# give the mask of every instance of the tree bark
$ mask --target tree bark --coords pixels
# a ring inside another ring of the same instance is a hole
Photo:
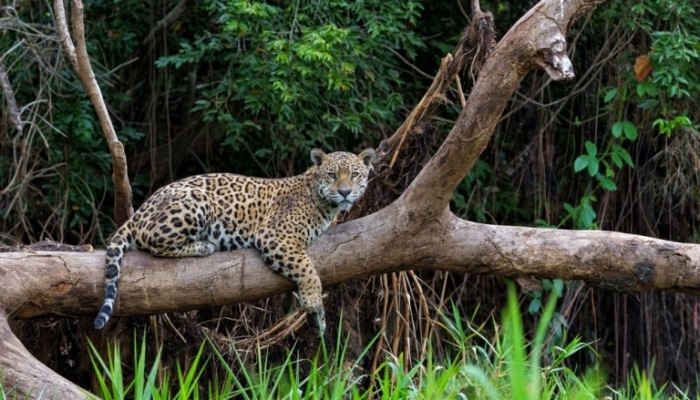
[[[375,214],[333,227],[310,246],[309,251],[325,287],[356,277],[410,269],[428,269],[519,277],[579,279],[598,286],[621,291],[668,290],[700,294],[700,245],[678,243],[613,232],[560,230],[484,225],[461,220],[449,212],[448,205],[453,190],[468,172],[485,147],[508,100],[527,72],[534,68],[543,68],[553,80],[571,79],[574,75],[564,39],[569,25],[602,0],[543,0],[519,20],[497,45],[480,70],[479,77],[454,127],[439,150],[399,199]],[[5,387],[15,387],[18,393],[35,395],[43,388],[74,394],[80,390],[51,372],[28,354],[7,327],[6,313],[10,318],[27,318],[43,316],[94,316],[99,307],[103,290],[103,252],[84,253],[19,252],[0,254],[0,278],[4,288],[0,295],[0,365]],[[224,305],[266,297],[294,289],[292,283],[269,270],[253,250],[213,254],[205,258],[160,259],[140,252],[129,253],[125,258],[115,316],[136,316]]]
[[[57,374],[42,363],[34,358],[16,336],[11,332],[5,310],[0,309],[0,379],[4,392],[8,394],[8,398],[13,398],[11,394],[17,394],[16,398],[44,398],[69,399],[94,398],[79,387]]]

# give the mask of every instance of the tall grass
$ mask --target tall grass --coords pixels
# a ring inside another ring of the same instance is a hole
[[[500,324],[493,322],[494,338],[490,340],[484,334],[483,326],[475,327],[460,315],[456,306],[442,316],[441,326],[449,340],[429,344],[430,350],[440,345],[442,352],[428,351],[426,358],[413,363],[409,370],[402,355],[388,354],[373,376],[367,376],[360,364],[370,347],[351,364],[346,356],[346,343],[338,336],[331,351],[322,343],[316,357],[310,360],[300,359],[294,349],[290,349],[281,362],[272,362],[266,350],[259,350],[250,362],[237,355],[234,360],[227,360],[210,340],[205,340],[186,367],[163,368],[160,350],[152,361],[147,361],[145,336],[140,342],[135,339],[133,363],[126,368],[118,345],[110,346],[104,358],[90,343],[90,356],[96,377],[98,396],[104,399],[168,400],[173,399],[350,399],[354,400],[375,399],[513,399],[517,400],[578,399],[636,399],[643,400],[696,398],[676,387],[657,386],[643,370],[636,369],[624,387],[613,388],[606,385],[603,369],[595,366],[580,372],[567,361],[576,352],[587,351],[595,356],[591,348],[576,337],[557,346],[546,340],[552,320],[557,298],[553,293],[547,301],[532,339],[524,330],[514,285],[510,284]],[[4,387],[0,378],[0,400],[17,398],[13,388]],[[211,368],[218,371],[212,379],[204,372]],[[125,368],[132,377],[127,383]],[[435,354],[446,354],[440,360]]]

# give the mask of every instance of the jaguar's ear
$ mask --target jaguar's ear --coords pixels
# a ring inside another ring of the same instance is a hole
[[[317,148],[315,148],[311,150],[310,157],[315,166],[321,166],[325,160],[327,160],[328,156],[321,150]]]
[[[369,168],[371,167],[376,155],[375,150],[371,148],[367,148],[358,154],[358,158]]]

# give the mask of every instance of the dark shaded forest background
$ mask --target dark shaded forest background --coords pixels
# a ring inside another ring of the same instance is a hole
[[[222,171],[273,177],[295,174],[307,167],[310,148],[357,150],[376,145],[394,132],[428,87],[442,57],[453,48],[468,21],[468,5],[453,0],[428,2],[389,0],[308,2],[196,1],[125,1],[86,1],[88,51],[117,132],[126,149],[135,207],[161,185],[188,175]],[[667,0],[609,1],[578,23],[568,40],[577,78],[568,84],[551,84],[544,72],[530,73],[506,110],[489,147],[453,196],[453,211],[470,220],[495,224],[613,230],[684,242],[697,242],[699,233],[700,133],[700,4]],[[21,124],[16,124],[4,91],[0,116],[0,203],[2,244],[13,246],[44,240],[101,247],[114,229],[110,154],[93,110],[55,35],[50,3],[30,0],[4,4],[0,10],[0,61],[16,99]],[[615,293],[574,282],[546,280],[521,293],[521,308],[535,319],[547,294],[563,287],[550,344],[575,335],[592,344],[614,382],[622,382],[635,364],[652,369],[654,378],[697,390],[697,372],[700,368],[700,302],[694,297],[670,293]],[[328,306],[342,308],[346,319],[359,321],[349,334],[360,348],[368,343],[382,321],[389,333],[375,346],[409,358],[423,356],[425,337],[440,335],[437,312],[450,312],[451,302],[478,327],[498,313],[504,302],[504,283],[500,278],[417,271],[373,278],[332,288]],[[112,332],[132,340],[134,327],[156,324],[156,343],[177,352],[190,352],[167,325],[174,322],[188,339],[214,330],[239,338],[239,344],[274,323],[288,309],[288,295],[257,303],[171,316],[167,321],[143,319],[120,321]],[[27,345],[42,360],[76,382],[88,365],[83,347],[89,323],[75,320],[48,320],[16,323],[20,337],[40,338]],[[461,109],[456,86],[422,142],[427,153],[438,146]],[[499,38],[535,1],[482,1],[481,8],[494,13]],[[461,77],[467,91],[471,77],[467,70]],[[290,337],[270,344],[285,349]],[[584,366],[594,359],[579,359]]]

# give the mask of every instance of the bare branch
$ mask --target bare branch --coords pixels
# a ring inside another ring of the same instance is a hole
[[[115,191],[115,220],[117,225],[121,225],[133,214],[131,189],[128,177],[126,158],[123,146],[117,137],[89,60],[85,42],[82,1],[76,0],[71,1],[71,20],[73,28],[73,36],[76,42],[75,47],[69,35],[63,0],[54,0],[54,7],[56,30],[63,47],[76,72],[80,78],[95,109],[103,132],[106,138],[112,156],[113,176]]]
[[[115,189],[115,221],[117,225],[122,225],[133,214],[131,189],[127,172],[126,157],[122,143],[118,140],[100,89],[95,78],[90,62],[86,47],[83,17],[83,5],[81,0],[72,0],[71,5],[71,21],[73,29],[73,37],[75,41],[75,49],[72,48],[72,43],[68,37],[60,39],[70,59],[72,51],[75,55],[76,60],[73,65],[77,72],[95,109],[112,156],[113,178]],[[61,0],[54,0],[54,7],[56,14],[57,31],[67,34],[67,28],[65,24],[65,11]]]
[[[0,86],[2,86],[3,93],[7,104],[7,109],[10,115],[10,120],[21,136],[23,128],[23,123],[21,119],[20,114],[11,84],[2,60],[0,60]]]
[[[74,45],[70,37],[63,0],[54,0],[54,12],[56,31],[63,48],[75,71],[78,71],[78,64]]]
[[[445,94],[450,84],[465,65],[474,64],[472,68],[473,74],[477,74],[481,66],[492,50],[494,34],[494,26],[492,14],[480,12],[473,15],[472,22],[466,29],[452,54],[447,54],[441,61],[440,67],[431,85],[419,103],[395,133],[385,141],[384,146],[398,153],[405,138],[414,127],[424,125],[429,122],[437,107],[445,99]]]

